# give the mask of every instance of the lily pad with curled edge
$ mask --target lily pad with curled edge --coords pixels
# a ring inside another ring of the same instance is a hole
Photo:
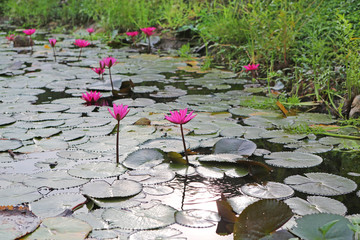
[[[93,181],[83,185],[81,188],[81,192],[85,195],[89,196],[93,198],[111,198],[128,197],[136,195],[142,191],[142,185],[136,181],[128,180],[120,179],[122,180],[116,180],[111,184],[103,180]]]
[[[130,107],[142,107],[149,106],[155,104],[155,101],[151,99],[147,98],[138,98],[134,100],[130,98],[125,98],[127,99],[121,99],[114,101],[113,100],[113,104],[121,105],[119,104],[128,105]]]
[[[74,166],[72,169],[68,170],[68,174],[75,177],[87,179],[105,178],[118,176],[123,174],[126,170],[121,164],[111,163],[113,162],[108,162],[102,161],[104,162],[97,162],[85,163]]]
[[[100,157],[100,155],[95,153],[91,153],[79,150],[63,150],[58,152],[57,151],[56,155],[61,158],[64,158],[74,160],[85,160],[96,159]]]
[[[230,107],[228,104],[220,102],[217,102],[213,104],[208,103],[202,104],[195,106],[190,107],[196,112],[226,112]]]
[[[183,143],[181,139],[171,138],[158,138],[156,139],[151,139],[145,142],[141,145],[140,144],[140,148],[158,148],[165,152],[180,152],[178,153],[184,152],[184,150]],[[187,150],[189,147],[190,149],[190,144],[189,142],[185,140]]]
[[[292,168],[304,168],[316,166],[322,163],[323,159],[319,156],[312,154],[308,153],[296,152],[274,152],[270,154],[265,156],[265,161],[267,164],[279,167]]]
[[[139,169],[130,171],[123,175],[122,177],[126,179],[137,181],[142,184],[145,185],[159,184],[161,183],[168,182],[175,178],[175,173],[171,170],[166,169],[162,168],[156,169],[157,168],[153,168],[151,169]]]
[[[262,199],[285,199],[290,197],[294,194],[294,190],[290,187],[284,184],[276,182],[266,182],[262,184],[263,185],[256,183],[250,183],[246,184],[241,187],[241,191],[245,194],[254,197]]]
[[[319,143],[326,145],[331,145],[329,146],[336,145],[337,145],[343,142],[341,141],[343,140],[342,138],[332,137],[324,137],[319,139]]]
[[[236,107],[238,108],[233,108],[229,109],[229,112],[234,115],[237,116],[250,117],[250,115],[261,111],[261,110],[251,108],[243,107]]]
[[[214,145],[213,149],[213,153],[217,154],[221,153],[225,153],[236,154],[246,156],[251,156],[257,147],[255,143],[249,140],[233,138],[224,138],[226,139],[221,139]]]
[[[326,173],[316,172],[311,173],[305,173],[304,176],[296,175],[290,176],[284,179],[284,183],[287,184],[296,190],[302,192],[310,194],[328,196],[333,196],[346,194],[352,192],[357,188],[357,184],[353,181],[347,178],[336,175]]]
[[[0,126],[2,126],[10,124],[16,122],[16,119],[15,118],[2,115],[0,117]]]
[[[41,218],[45,218],[58,216],[66,210],[70,210],[76,206],[86,201],[86,199],[82,194],[76,193],[69,193],[65,194],[60,194],[52,195],[48,196],[30,204],[30,206],[32,210],[35,214]]]
[[[21,147],[22,146],[23,146],[22,142],[18,140],[2,139],[0,139],[0,152],[5,151],[17,149]]]
[[[125,198],[121,197],[119,198],[93,198],[89,197],[93,203],[97,206],[101,208],[108,208],[127,209],[139,206],[141,205],[141,201],[145,198],[145,193],[142,192],[132,197]]]
[[[304,240],[323,239],[332,239],[337,240],[354,239],[354,232],[348,227],[352,225],[350,221],[344,217],[340,215],[327,213],[320,213],[316,214],[306,215],[296,220],[296,226],[289,231]]]
[[[56,189],[63,189],[80,186],[88,182],[89,180],[73,177],[68,174],[66,170],[55,170],[50,171],[46,171],[37,173],[31,175],[25,183],[28,186],[39,187],[37,188],[44,187]]]
[[[177,211],[175,215],[175,222],[179,224],[187,227],[198,228],[203,228],[212,227],[216,225],[220,220],[220,217],[217,212],[207,210],[189,209],[191,210]]]
[[[27,208],[22,206],[18,207],[9,206],[7,207],[0,207],[0,239],[18,239],[23,236],[32,232],[40,225],[41,221],[36,215]]]
[[[159,164],[163,162],[164,158],[163,154],[161,153],[159,149],[153,148],[149,148],[151,149],[140,149],[129,154],[123,162],[123,165],[128,168],[133,169],[150,168]]]
[[[255,127],[270,128],[274,127],[273,122],[265,118],[261,117],[250,117],[243,120],[245,124],[251,126]]]
[[[58,120],[52,121],[54,120],[51,120],[47,121],[29,122],[18,121],[14,124],[11,126],[15,127],[29,129],[39,129],[51,127],[58,127],[64,124],[66,122],[63,120]]]
[[[39,193],[37,188],[24,186],[22,185],[13,185],[13,186],[6,188],[0,189],[0,206],[4,206],[17,205],[24,203],[32,202],[42,197],[43,196]]]
[[[240,125],[236,126],[238,127],[232,127],[221,130],[220,135],[220,136],[227,137],[239,137],[243,136],[246,131],[246,129]]]
[[[23,240],[44,240],[48,239],[61,240],[70,240],[68,239],[77,240],[81,240],[85,239],[92,229],[90,225],[87,223],[78,219],[66,217],[55,217],[53,218],[47,218],[42,221],[42,225],[35,231],[31,234],[26,236]]]
[[[286,223],[293,215],[291,210],[288,205],[283,202],[272,199],[262,199],[250,205],[244,209],[237,219],[234,226],[234,239],[238,240],[243,239],[256,240],[268,235],[276,230]]]
[[[159,204],[146,209],[139,207],[137,207],[125,210],[110,208],[105,211],[102,216],[105,221],[108,221],[111,228],[116,228],[137,230],[141,230],[156,229],[168,226],[174,223],[175,221],[174,215],[176,211],[175,209],[169,206],[161,204]]]
[[[244,159],[241,155],[233,154],[220,153],[218,154],[212,154],[208,155],[200,156],[197,160],[202,163],[206,163],[213,162],[218,164],[225,163],[235,163],[240,159]]]
[[[53,100],[51,103],[55,104],[70,105],[68,106],[76,105],[84,103],[84,100],[79,97],[72,97],[70,98],[62,98]]]
[[[330,198],[319,196],[308,196],[306,200],[296,197],[285,200],[285,203],[288,204],[294,213],[302,216],[304,215],[318,213],[331,213],[335,214],[344,215],[346,214],[347,210],[346,206],[342,203],[336,200]]]
[[[235,213],[240,214],[246,207],[255,202],[260,200],[257,198],[245,195],[241,195],[241,196],[232,197],[227,200],[230,205]]]
[[[182,233],[181,231],[171,228],[163,228],[165,229],[153,230],[143,231],[139,231],[130,235],[128,239],[131,240],[143,240],[145,239],[150,240],[164,239],[172,240],[170,239],[177,240],[186,240],[186,238],[179,237]]]
[[[43,169],[49,169],[47,170],[54,169],[68,169],[73,165],[74,161],[72,160],[61,158],[47,158],[45,159],[39,159],[34,165],[35,167]]]

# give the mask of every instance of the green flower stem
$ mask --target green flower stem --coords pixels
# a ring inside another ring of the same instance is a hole
[[[150,37],[151,36],[146,37],[148,38],[148,53],[152,52],[151,51]]]
[[[181,133],[182,135],[182,139],[183,143],[184,151],[185,156],[187,165],[189,165],[189,162],[187,153],[185,141],[184,136],[182,124],[180,124]]]
[[[55,61],[56,63],[56,56],[55,49],[55,45],[53,48],[53,53]]]
[[[80,48],[80,53],[79,54],[78,61],[79,61],[81,56],[82,48]]]
[[[118,120],[117,128],[117,132],[116,147],[116,163],[119,164],[119,132],[120,120]]]

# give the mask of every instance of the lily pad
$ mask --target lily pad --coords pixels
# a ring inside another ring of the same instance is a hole
[[[246,207],[259,200],[260,199],[249,196],[245,195],[240,195],[242,196],[237,196],[230,198],[227,200],[230,205],[235,213],[240,214]]]
[[[123,165],[128,168],[132,169],[149,168],[157,165],[161,163],[164,159],[163,154],[157,149],[152,148],[154,149],[141,149],[131,153],[126,158],[123,162]]]
[[[226,138],[218,141],[214,146],[213,151],[215,154],[224,153],[236,154],[240,155],[251,156],[257,147],[255,143],[249,140],[232,138]]]
[[[325,173],[318,172],[316,173],[304,173],[305,176],[295,175],[287,177],[284,181],[285,184],[287,184],[296,190],[302,192],[310,194],[320,195],[327,196],[332,196],[346,194],[352,192],[357,188],[357,184],[353,181],[347,178],[336,175]]]
[[[191,210],[187,210],[176,212],[175,217],[175,222],[179,224],[187,227],[200,228],[204,228],[211,227],[216,225],[216,223],[220,221],[220,217],[217,212],[210,211],[206,210],[202,210],[192,209]]]
[[[120,164],[119,164],[108,162],[93,162],[89,163],[86,163],[77,165],[68,171],[68,174],[72,176],[86,179],[103,178],[118,176],[124,173],[127,170]]]
[[[128,197],[133,196],[141,192],[142,190],[142,186],[140,183],[133,181],[129,180],[125,180],[121,179],[123,180],[115,180],[111,185],[107,182],[102,180],[98,181],[93,181],[86,184],[82,186],[81,191],[84,194],[91,197],[96,198],[111,198]]]
[[[234,127],[228,128],[223,129],[220,133],[220,136],[229,137],[239,137],[243,136],[246,131],[246,129],[240,125],[238,127]]]
[[[294,190],[290,187],[284,184],[279,183],[275,182],[265,182],[265,183],[261,185],[257,183],[250,183],[246,184],[241,187],[241,191],[245,194],[249,195],[250,196],[262,199],[283,199],[291,197],[294,193]]]
[[[178,237],[183,233],[181,231],[171,228],[165,228],[163,229],[155,230],[139,231],[130,235],[128,239],[131,240],[145,240],[143,239],[150,240],[157,240],[162,239],[167,240],[165,239],[172,240],[170,239],[183,240],[187,239],[185,238]]]
[[[121,105],[119,104],[128,105],[130,107],[142,107],[149,106],[155,104],[155,101],[151,99],[147,98],[138,98],[134,100],[130,98],[125,98],[127,99],[121,99],[114,101],[113,100],[113,104]]]
[[[154,186],[149,185],[145,187],[144,187],[143,191],[147,194],[151,195],[160,196],[166,195],[170,194],[174,192],[174,189],[172,187],[160,185],[152,185]]]
[[[168,226],[174,223],[175,221],[174,215],[176,211],[175,209],[169,206],[161,204],[159,204],[149,208],[145,209],[138,207],[125,210],[118,209],[112,208],[105,210],[102,217],[110,223],[110,227],[115,227],[125,229],[140,230],[155,229]]]
[[[0,139],[0,152],[10,150],[17,149],[21,147],[23,145],[21,141],[17,140],[10,140],[4,139]]]
[[[142,184],[145,185],[158,184],[170,181],[175,178],[175,174],[172,170],[151,168],[153,169],[138,169],[130,171],[123,175],[122,177],[126,179],[137,181]]]
[[[8,188],[0,189],[0,206],[6,206],[17,205],[34,201],[42,197],[37,188],[18,185],[17,186],[13,186]]]
[[[166,152],[184,152],[184,150],[183,143],[181,139],[169,138],[159,138],[155,139],[152,139],[145,142],[139,147],[144,148],[158,148]],[[190,144],[186,141],[185,140],[186,146],[186,148],[190,148]]]
[[[264,160],[267,164],[279,167],[292,168],[303,168],[316,166],[322,163],[323,159],[320,157],[316,155],[308,153],[296,152],[274,152],[270,154],[265,156],[266,159],[271,159],[269,160]]]
[[[16,122],[16,119],[11,117],[6,117],[8,116],[1,115],[0,118],[0,126],[2,126],[10,124]]]

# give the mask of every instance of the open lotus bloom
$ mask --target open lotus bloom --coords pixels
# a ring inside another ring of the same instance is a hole
[[[6,39],[9,41],[14,41],[15,35],[14,34],[10,34],[12,35],[6,36]]]
[[[165,118],[169,121],[176,124],[185,124],[194,118],[197,115],[193,115],[192,116],[193,112],[192,110],[188,115],[187,113],[187,109],[188,108],[177,111],[170,111],[171,116],[165,115]]]
[[[126,34],[127,36],[134,37],[138,35],[140,33],[137,31],[133,31],[135,32],[126,32]]]
[[[91,34],[95,31],[93,28],[88,28],[87,31],[90,35]]]
[[[154,27],[148,27],[146,28],[141,28],[141,31],[145,32],[143,33],[146,34],[149,38],[149,36],[153,35],[153,31],[157,29]]]
[[[117,120],[119,121],[123,119],[128,113],[130,110],[127,105],[122,105],[124,104],[119,105],[113,104],[113,113],[109,107],[108,109],[109,113]]]
[[[27,35],[31,35],[30,36],[35,33],[36,29],[27,29],[25,30],[22,31]]]
[[[103,74],[105,70],[104,68],[91,68],[93,71],[99,75]]]
[[[79,46],[77,47],[82,48],[90,45],[90,43],[88,41],[80,39],[76,39],[74,45]]]
[[[246,70],[247,71],[253,71],[258,69],[259,65],[260,64],[249,64],[245,66],[243,66]]]
[[[81,98],[87,102],[88,103],[95,102],[103,95],[99,93],[101,92],[91,91],[91,92],[87,92],[86,94],[83,93]]]
[[[49,39],[49,42],[52,47],[55,47],[57,40],[55,39]]]
[[[117,59],[116,59],[112,57],[108,57],[102,60],[102,61],[105,65],[106,66],[109,68],[110,68],[117,63]]]

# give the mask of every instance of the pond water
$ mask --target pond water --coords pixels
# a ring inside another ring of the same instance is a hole
[[[79,50],[73,47],[74,38],[66,35],[45,35],[51,38],[63,39],[56,44],[57,62],[53,59],[52,50],[43,46],[48,43],[44,34],[35,39],[34,53],[30,54],[30,48],[14,48],[7,41],[4,35],[0,36],[0,127],[0,205],[27,205],[41,220],[57,216],[83,202],[86,195],[88,203],[75,211],[73,217],[87,222],[92,228],[89,238],[106,239],[141,239],[144,230],[152,229],[165,230],[160,235],[175,239],[233,239],[233,235],[216,234],[219,220],[216,202],[222,194],[228,198],[238,215],[248,205],[258,199],[277,199],[286,201],[297,197],[306,200],[310,196],[324,196],[325,202],[334,200],[334,206],[327,209],[318,202],[311,202],[321,212],[352,215],[360,213],[358,185],[360,181],[359,152],[350,151],[359,147],[359,141],[347,139],[301,134],[292,134],[282,130],[287,127],[315,124],[334,124],[335,120],[324,114],[300,113],[296,116],[284,118],[280,111],[252,109],[247,106],[250,101],[266,101],[266,97],[252,94],[246,88],[246,84],[251,84],[245,73],[239,75],[218,69],[203,71],[194,63],[163,52],[159,55],[141,54],[129,48],[111,49],[99,42],[94,42],[94,47],[83,49],[81,60],[77,61]],[[185,126],[187,147],[194,153],[190,158],[191,167],[172,163],[168,156],[169,152],[184,153],[179,127],[165,120],[163,116],[171,111],[186,108],[192,110],[198,115]],[[121,86],[131,80],[135,85],[132,91],[113,97],[107,70],[102,81],[90,68],[98,67],[99,61],[109,55],[118,59],[118,64],[112,67],[112,77],[116,86]],[[112,103],[129,105],[130,112],[120,123],[120,154],[121,166],[115,165],[115,121],[107,111]],[[98,105],[87,105],[80,97],[88,90],[96,90],[103,93]],[[151,125],[133,125],[141,117],[151,120]],[[341,131],[354,135],[360,135],[356,129],[346,128]],[[294,224],[293,218],[284,227],[291,228]],[[119,180],[121,187],[109,186]],[[115,198],[109,197],[117,191],[122,192]],[[151,239],[155,236],[144,235],[143,239]],[[293,209],[302,208],[295,204]],[[298,180],[307,177],[306,182]]]

